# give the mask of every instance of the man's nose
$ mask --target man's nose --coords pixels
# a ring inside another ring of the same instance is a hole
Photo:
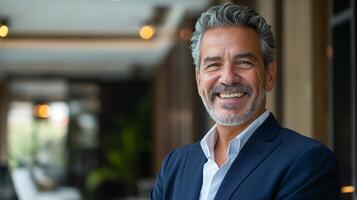
[[[220,82],[227,85],[232,85],[234,83],[238,82],[239,78],[239,73],[234,68],[231,64],[226,64],[221,71],[220,78]]]

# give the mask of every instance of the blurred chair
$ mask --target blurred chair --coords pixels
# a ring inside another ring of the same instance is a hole
[[[12,180],[19,200],[81,200],[81,196],[79,190],[75,188],[67,187],[60,187],[53,191],[43,192],[38,190],[36,185],[31,176],[31,172],[29,168],[24,167],[18,168],[13,170],[12,175]]]
[[[0,199],[3,200],[15,200],[17,199],[14,187],[12,183],[12,182],[9,170],[7,165],[1,164],[0,165]]]

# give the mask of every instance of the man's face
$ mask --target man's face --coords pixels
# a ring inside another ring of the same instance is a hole
[[[257,115],[263,112],[265,108],[265,92],[270,91],[273,87],[275,80],[276,69],[273,63],[264,71],[263,58],[261,51],[261,45],[257,34],[253,29],[244,27],[233,27],[216,28],[207,30],[201,39],[200,54],[200,68],[196,73],[196,77],[199,93],[207,110],[216,123],[222,125],[237,126],[257,117]]]

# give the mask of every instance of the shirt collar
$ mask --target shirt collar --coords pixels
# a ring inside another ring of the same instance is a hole
[[[233,153],[234,154],[238,154],[239,152],[249,139],[251,136],[260,125],[267,119],[269,115],[269,111],[266,111],[263,113],[256,119],[238,135],[230,142],[229,147],[227,154]],[[202,139],[200,143],[202,149],[205,155],[208,159],[210,159],[214,160],[214,148],[217,141],[218,135],[217,128],[217,124],[215,124],[206,134]]]

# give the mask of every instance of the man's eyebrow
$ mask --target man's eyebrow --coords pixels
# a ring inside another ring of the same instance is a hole
[[[243,52],[245,53],[241,53],[234,56],[233,59],[235,60],[243,58],[247,58],[256,59],[256,57],[254,53],[250,52]],[[208,56],[203,59],[203,63],[206,64],[209,62],[221,61],[222,59],[222,58],[218,56],[214,56],[212,57]]]
[[[235,61],[236,59],[247,58],[256,59],[256,57],[254,53],[250,52],[245,52],[247,53],[241,53],[234,56]]]
[[[208,62],[221,61],[222,59],[222,58],[218,56],[211,57],[207,56],[209,57],[205,57],[203,61],[204,64],[207,64]]]

